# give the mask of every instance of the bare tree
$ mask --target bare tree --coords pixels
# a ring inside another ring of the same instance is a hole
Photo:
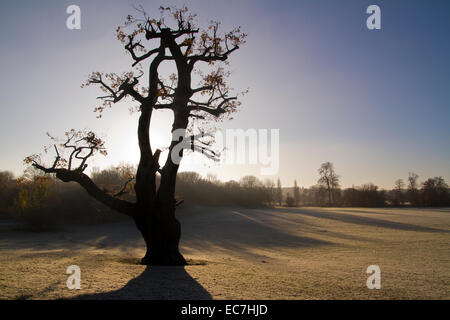
[[[394,184],[395,200],[396,203],[400,205],[404,204],[403,203],[403,191],[405,184],[403,180],[401,179],[397,179]]]
[[[262,187],[262,184],[255,176],[249,175],[241,178],[240,181],[241,187],[249,189],[254,189],[258,187]]]
[[[415,173],[413,172],[409,172],[408,179],[407,193],[408,199],[411,205],[418,205],[420,201],[418,186],[418,180],[419,176]]]
[[[326,188],[328,195],[329,204],[330,206],[335,203],[334,202],[334,194],[335,190],[339,187],[339,177],[336,173],[334,169],[334,165],[330,162],[327,162],[322,164],[320,168],[318,170],[320,177],[318,181],[318,184]]]
[[[415,173],[413,172],[409,172],[408,177],[408,189],[411,190],[417,190],[418,186],[418,180],[419,176]]]
[[[122,74],[93,72],[83,86],[98,85],[104,94],[98,97],[103,103],[94,110],[100,118],[103,111],[115,104],[128,99],[137,103],[137,109],[140,113],[137,130],[140,155],[135,181],[136,203],[127,201],[101,190],[84,172],[89,159],[97,153],[106,154],[104,142],[91,131],[87,132],[71,130],[66,135],[66,140],[52,145],[56,155],[52,165],[46,167],[40,160],[39,155],[32,155],[24,161],[47,173],[54,173],[56,177],[65,182],[76,181],[92,196],[105,205],[132,218],[141,232],[147,246],[147,252],[141,262],[145,264],[184,265],[186,261],[179,251],[179,242],[181,234],[181,227],[175,216],[177,202],[174,197],[177,173],[184,148],[178,149],[186,135],[179,135],[179,129],[184,133],[187,129],[205,131],[204,126],[211,122],[225,117],[236,111],[239,104],[238,98],[227,85],[228,72],[225,67],[228,58],[245,40],[246,35],[238,28],[226,33],[219,32],[219,22],[211,22],[203,31],[196,26],[196,15],[189,13],[186,7],[180,9],[160,7],[161,14],[159,18],[150,18],[142,8],[138,9],[140,18],[128,15],[124,26],[117,27],[117,37],[131,57],[133,70]],[[171,110],[174,116],[172,127],[173,140],[168,148],[169,156],[161,168],[159,161],[161,150],[153,150],[150,141],[150,126],[153,110]],[[176,72],[164,78],[159,74],[159,67],[164,63],[170,63],[176,68]],[[147,75],[148,83],[140,84],[144,73],[144,62],[149,66]],[[157,174],[161,175],[159,189],[155,184]]]

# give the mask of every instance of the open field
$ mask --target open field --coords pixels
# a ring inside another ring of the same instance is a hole
[[[248,209],[236,208],[202,208],[184,209],[178,213],[183,229],[181,251],[194,264],[184,267],[147,267],[136,264],[144,253],[144,243],[131,221],[105,225],[71,228],[63,232],[35,233],[14,231],[5,224],[0,229],[0,299],[51,299],[66,298],[103,299],[450,299],[450,209],[301,208]],[[81,290],[67,290],[66,285],[66,267],[74,264],[81,268]],[[366,268],[370,265],[380,265],[382,289],[368,290]]]

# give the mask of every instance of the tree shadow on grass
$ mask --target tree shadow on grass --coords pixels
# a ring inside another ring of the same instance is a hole
[[[183,266],[148,266],[139,276],[131,280],[123,287],[114,291],[76,296],[74,299],[89,300],[182,300],[208,300],[212,299],[211,295],[194,279],[188,274]]]
[[[258,211],[240,210],[231,210],[212,212],[208,215],[196,217],[182,222],[182,227],[184,231],[182,238],[183,247],[187,246],[205,251],[212,247],[216,250],[219,248],[224,248],[235,253],[239,252],[248,254],[253,249],[258,248],[262,248],[266,249],[284,247],[296,248],[303,247],[312,247],[324,245],[330,245],[334,243],[317,238],[302,235],[295,231],[289,230],[285,230],[284,225],[276,225],[273,221],[275,217],[270,217],[266,219],[261,218],[262,214]]]
[[[363,225],[374,227],[381,227],[390,229],[410,231],[423,232],[431,232],[450,233],[449,230],[423,226],[402,222],[391,221],[383,219],[345,213],[344,214],[337,212],[327,211],[319,209],[309,210],[311,209],[292,209],[280,208],[276,210],[284,212],[326,219],[333,220],[341,222],[348,223]]]

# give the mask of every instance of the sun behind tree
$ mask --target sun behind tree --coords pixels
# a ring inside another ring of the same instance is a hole
[[[239,27],[226,33],[220,33],[218,22],[211,21],[204,31],[196,27],[196,15],[189,13],[187,8],[160,7],[161,15],[158,19],[150,18],[142,8],[138,10],[141,17],[137,18],[128,15],[124,26],[117,27],[117,37],[131,57],[133,70],[121,74],[93,72],[83,86],[98,85],[105,95],[98,97],[103,103],[94,110],[100,118],[102,113],[114,104],[127,99],[138,103],[140,115],[138,123],[138,136],[140,155],[135,184],[136,198],[135,203],[120,199],[120,194],[113,195],[101,189],[83,172],[86,168],[88,160],[97,153],[107,154],[103,142],[93,131],[81,131],[71,130],[66,133],[66,139],[62,141],[52,138],[54,142],[52,146],[56,154],[53,164],[48,166],[43,165],[39,154],[26,157],[25,162],[66,182],[76,181],[93,197],[105,205],[132,218],[143,237],[147,246],[147,253],[142,259],[142,264],[165,265],[185,265],[186,261],[179,251],[181,228],[175,214],[177,203],[174,196],[177,173],[183,152],[179,147],[185,135],[186,130],[196,119],[196,130],[200,132],[210,123],[223,118],[236,111],[240,103],[236,94],[232,95],[232,91],[227,84],[229,72],[225,69],[229,55],[238,49],[245,40],[246,34],[242,33]],[[173,139],[169,147],[169,156],[161,168],[159,161],[161,150],[153,150],[150,141],[150,124],[152,112],[159,109],[171,110],[174,115],[172,127]],[[162,63],[172,63],[176,69],[176,73],[162,77],[159,73],[159,68]],[[141,85],[140,81],[145,74],[143,62],[149,62],[147,77],[149,85]],[[161,174],[160,186],[156,188],[156,174]],[[194,88],[193,82],[198,83]]]

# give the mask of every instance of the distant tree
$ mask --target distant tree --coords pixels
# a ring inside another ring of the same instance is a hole
[[[102,170],[95,168],[91,171],[91,175],[92,179],[97,185],[102,187],[104,191],[113,194],[117,196],[121,196],[128,193],[133,193],[134,189],[134,174],[137,169],[130,165],[123,164],[118,166],[112,166],[106,169]]]
[[[217,176],[217,175],[212,173],[208,173],[206,176],[206,180],[212,183],[218,184],[220,181]]]
[[[430,178],[426,180],[423,184],[421,191],[422,204],[426,206],[445,206],[450,204],[449,197],[449,188],[445,180],[441,177],[436,177],[434,178]]]
[[[300,189],[297,184],[297,182],[295,179],[294,184],[293,194],[294,202],[295,206],[298,206],[300,201]]]
[[[295,201],[293,197],[292,197],[290,193],[288,193],[286,197],[286,204],[288,207],[292,207],[295,206]]]
[[[383,206],[385,205],[385,200],[386,196],[384,191],[380,190],[378,190],[378,186],[377,186],[372,183],[367,183],[369,184],[364,184],[360,189],[362,193],[363,203],[364,206],[374,207]]]
[[[417,174],[413,172],[409,172],[408,177],[408,189],[413,190],[418,188],[418,180],[419,176]]]
[[[355,187],[349,188],[344,191],[344,197],[343,201],[345,205],[360,207],[377,207],[384,206],[386,201],[386,194],[384,190],[378,190],[378,186],[377,186],[372,183],[368,183],[359,187]]]
[[[315,204],[314,197],[314,193],[313,188],[315,187],[311,187],[309,188],[304,188],[302,194],[302,203],[305,205],[313,205]]]
[[[343,201],[345,206],[361,206],[362,204],[362,202],[360,198],[360,191],[354,186],[350,187],[352,188],[348,188],[344,190],[343,195]]]
[[[14,181],[14,175],[12,172],[8,171],[0,171],[0,186],[3,187],[9,184],[13,181]]]
[[[276,199],[280,206],[282,205],[283,199],[282,187],[280,179],[278,178],[277,182],[276,195]]]
[[[397,179],[394,184],[394,194],[395,198],[394,199],[395,204],[402,205],[403,203],[403,191],[405,184],[403,180],[401,179]]]
[[[219,31],[219,22],[212,22],[203,29],[197,28],[196,15],[189,13],[187,7],[177,8],[160,7],[160,16],[152,19],[142,8],[139,19],[128,15],[124,25],[116,29],[117,37],[132,60],[130,69],[123,74],[92,72],[84,86],[98,85],[103,93],[99,98],[102,104],[94,109],[100,118],[102,112],[118,102],[129,100],[140,114],[137,126],[137,133],[140,156],[135,185],[136,201],[132,202],[122,199],[102,190],[84,172],[91,157],[98,153],[106,155],[104,141],[91,131],[68,131],[64,140],[54,141],[50,151],[54,148],[55,158],[50,165],[43,164],[38,154],[26,157],[25,162],[47,173],[51,173],[64,182],[77,182],[95,199],[112,209],[132,218],[143,237],[148,250],[140,263],[148,265],[183,265],[187,262],[179,251],[181,227],[174,214],[178,203],[175,197],[177,175],[186,140],[191,134],[201,132],[209,128],[214,121],[223,119],[235,112],[239,106],[238,95],[233,93],[227,82],[230,74],[226,68],[228,58],[245,42],[246,35],[238,27],[226,33]],[[162,150],[152,148],[150,134],[151,119],[154,110],[167,110],[173,113],[172,140],[168,149],[169,155],[161,167],[159,160]],[[208,154],[208,149],[198,140],[189,146],[194,150],[200,149]],[[163,77],[163,71],[176,71]],[[147,76],[142,79],[145,73],[143,68],[148,68]],[[157,188],[157,175],[160,175],[160,182]]]
[[[328,195],[328,191],[327,188],[322,185],[318,184],[316,185],[311,187],[310,190],[310,198],[311,204],[320,206],[329,205]]]
[[[246,176],[244,176],[240,181],[241,187],[249,189],[254,189],[262,186],[262,184],[259,180],[259,179],[254,176],[250,175]]]
[[[14,198],[14,194],[17,188],[17,184],[13,173],[8,171],[0,171],[0,214],[6,214],[8,207],[12,205],[12,199]]]
[[[8,171],[0,171],[0,200],[7,197],[8,190],[15,182],[14,175],[12,172]]]
[[[199,182],[202,178],[200,174],[196,172],[188,171],[184,171],[186,172],[182,172],[178,173],[178,181],[181,182],[185,183],[187,185],[194,185]]]
[[[275,201],[275,183],[270,179],[266,179],[264,183],[264,186],[266,190],[267,196],[267,202],[269,206],[272,206]]]
[[[334,194],[335,190],[339,187],[339,177],[336,173],[334,167],[334,166],[331,162],[327,162],[322,164],[320,168],[318,170],[320,177],[318,181],[318,184],[326,188],[328,195],[328,202],[330,206],[335,203],[334,202]]]
[[[409,172],[408,176],[407,195],[408,201],[409,201],[411,205],[416,206],[420,204],[420,197],[418,187],[418,180],[419,176],[415,173],[411,172]]]
[[[17,179],[18,187],[18,191],[17,195],[14,199],[14,204],[13,217],[22,224],[21,225],[27,229],[35,231],[43,230],[47,230],[55,228],[58,222],[53,213],[56,202],[55,194],[50,191],[55,185],[56,180],[48,175],[41,175],[29,179],[23,176]]]

